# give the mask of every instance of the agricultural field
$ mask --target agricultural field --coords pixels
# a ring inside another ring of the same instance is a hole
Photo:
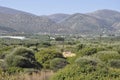
[[[4,38],[0,38],[0,80],[120,80],[120,37],[88,37],[71,36],[67,35],[39,35],[31,35],[26,34],[28,35],[21,35],[26,37],[22,40],[20,39]]]

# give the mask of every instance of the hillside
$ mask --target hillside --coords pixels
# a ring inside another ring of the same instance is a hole
[[[56,26],[58,25],[53,21],[51,20],[47,17],[41,17],[28,13],[16,10],[3,7],[0,7],[0,26],[5,26],[9,28],[11,28],[19,32],[33,33],[42,32],[48,32],[48,29],[51,27],[55,29],[53,31],[51,32],[57,31],[55,30],[57,28],[53,26],[55,25]]]
[[[111,10],[107,10],[105,9],[103,10],[99,10],[92,13],[90,13],[87,15],[93,16],[100,19],[106,23],[106,25],[114,28],[117,30],[120,30],[120,24],[119,26],[120,18],[120,12],[115,11]]]
[[[50,19],[57,23],[59,23],[64,20],[70,16],[69,14],[65,14],[59,13],[57,14],[53,14],[48,16]]]
[[[105,31],[107,32],[105,33],[107,33],[114,30],[112,27],[105,25],[106,23],[100,19],[99,19],[95,17],[84,14],[77,13],[72,15],[71,16],[62,22],[60,23],[62,24],[66,27],[70,29],[67,30],[70,31],[71,35],[72,33],[77,34],[99,34]]]
[[[9,33],[16,32],[16,30],[12,29],[12,28],[0,26],[0,32],[3,33]]]
[[[29,13],[17,10],[4,7],[0,7],[0,26],[3,26],[1,27],[0,28],[0,32],[17,32],[34,33],[48,33],[65,34],[81,34],[90,35],[88,34],[95,35],[99,35],[103,33],[108,34],[119,33],[120,29],[120,12],[115,11],[111,10],[103,9],[105,10],[99,10],[94,12],[83,14],[79,13],[71,14],[73,15],[59,13],[59,14],[48,15],[44,16],[39,16]]]
[[[113,34],[120,33],[119,30],[120,32],[120,12],[112,10],[102,9],[104,10],[98,10],[94,12],[84,14],[78,13],[72,15],[60,23],[64,26],[68,28],[67,29],[70,28],[69,29],[68,31],[66,30],[66,31],[70,33],[73,34],[73,33],[76,34],[84,34],[89,35],[87,34],[99,35],[104,33],[105,34]]]

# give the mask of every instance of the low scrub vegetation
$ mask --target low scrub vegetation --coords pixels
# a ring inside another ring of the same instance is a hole
[[[75,39],[74,37],[69,36],[64,37],[56,36],[51,36],[55,38],[54,40],[48,39],[48,35],[46,35],[46,38],[42,39],[41,37],[37,36],[32,36],[31,38],[28,36],[31,39],[26,40],[6,39],[0,39],[0,79],[3,80],[119,80],[120,78],[120,42],[116,40],[111,43],[110,39],[101,39],[101,42],[99,42],[98,38],[91,40],[93,39],[85,38],[87,39],[79,38]],[[73,54],[76,56],[65,57],[66,54],[67,55],[71,55]]]

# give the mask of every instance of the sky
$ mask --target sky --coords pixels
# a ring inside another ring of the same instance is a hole
[[[0,6],[7,7],[15,9],[20,10],[27,12],[28,12],[38,15],[48,15],[58,13],[64,13],[68,14],[79,13],[86,13],[102,9],[109,9],[113,10],[120,11],[120,0],[0,0]]]

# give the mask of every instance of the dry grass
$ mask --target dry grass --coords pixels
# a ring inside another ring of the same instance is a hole
[[[49,80],[52,75],[54,74],[53,71],[40,71],[42,72],[35,73],[35,72],[30,74],[26,73],[26,74],[21,73],[13,75],[4,74],[0,75],[0,80]]]

